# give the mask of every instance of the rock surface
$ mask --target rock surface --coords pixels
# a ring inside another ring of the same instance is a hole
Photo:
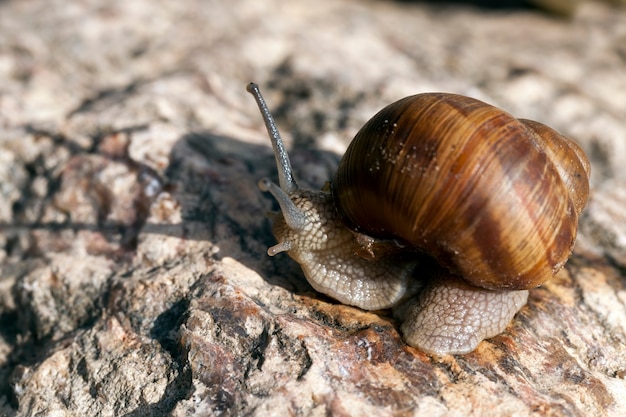
[[[608,3],[584,2],[568,20],[530,9],[481,9],[476,6],[417,2],[295,1],[114,1],[6,0],[0,3],[0,416],[288,415],[563,416],[626,416],[626,150],[626,11]],[[273,204],[255,186],[259,177],[275,177],[274,162],[257,108],[244,88],[251,79],[260,84],[290,146],[293,165],[302,182],[318,188],[331,176],[343,150],[360,125],[385,104],[408,94],[437,90],[461,93],[489,101],[518,116],[539,120],[576,139],[590,156],[592,165],[592,198],[582,218],[576,251],[566,267],[551,282],[530,292],[529,301],[504,333],[480,344],[475,353],[434,357],[404,345],[393,318],[340,305],[312,291],[297,266],[285,256],[267,257],[264,250],[275,242],[263,213]]]

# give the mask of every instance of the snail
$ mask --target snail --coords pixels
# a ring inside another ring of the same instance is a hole
[[[393,309],[406,344],[436,355],[470,353],[481,341],[501,333],[527,301],[528,290],[546,282],[562,268],[572,253],[577,231],[578,218],[588,199],[590,165],[580,146],[539,122],[515,118],[501,109],[469,97],[445,93],[426,93],[406,97],[382,109],[361,128],[342,157],[333,180],[319,191],[300,188],[295,180],[287,152],[258,86],[251,82],[246,89],[254,96],[270,136],[278,168],[278,185],[265,178],[258,181],[260,190],[273,194],[282,212],[273,213],[273,232],[279,243],[267,249],[270,257],[284,251],[299,264],[312,287],[342,303],[368,310]]]

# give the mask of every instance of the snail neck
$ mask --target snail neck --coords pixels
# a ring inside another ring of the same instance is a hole
[[[394,241],[381,241],[353,232],[344,226],[332,202],[332,196],[329,192],[300,189],[288,196],[273,184],[267,187],[273,195],[289,199],[289,203],[279,201],[282,213],[274,213],[273,231],[279,243],[267,250],[271,256],[284,251],[300,265],[308,281],[314,289],[343,303],[370,310],[388,308],[392,306],[405,295],[410,277],[416,262],[402,258],[399,254],[403,248]],[[294,213],[298,213],[294,222]],[[355,277],[359,278],[355,286]]]

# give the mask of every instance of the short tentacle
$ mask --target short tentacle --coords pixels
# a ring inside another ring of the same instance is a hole
[[[294,244],[290,241],[282,241],[277,244],[269,248],[268,247],[267,253],[269,256],[273,256],[277,254],[282,252],[286,252],[292,249]]]
[[[265,192],[270,192],[277,201],[281,209],[283,217],[290,229],[298,231],[303,230],[306,224],[306,214],[297,208],[286,192],[268,179],[264,178],[259,181],[258,185],[261,190]]]

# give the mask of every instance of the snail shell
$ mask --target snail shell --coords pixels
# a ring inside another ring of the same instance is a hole
[[[308,281],[317,290],[344,303],[371,310],[392,307],[408,344],[435,354],[464,353],[473,350],[481,340],[501,333],[519,309],[527,302],[528,290],[550,279],[566,262],[572,251],[576,234],[578,217],[587,200],[590,165],[579,146],[541,123],[516,118],[501,110],[477,100],[453,94],[429,93],[407,97],[386,107],[365,124],[348,147],[329,190],[316,191],[301,189],[293,177],[290,162],[275,124],[256,84],[250,84],[247,90],[255,96],[270,135],[279,172],[279,186],[264,178],[258,183],[261,190],[273,193],[282,211],[273,215],[273,231],[279,243],[267,250],[271,256],[283,251],[300,264]],[[437,262],[424,261],[424,253]]]
[[[544,283],[560,270],[571,254],[575,240],[579,215],[588,198],[589,163],[578,145],[539,122],[517,119],[502,110],[472,98],[452,94],[429,93],[407,97],[384,108],[362,127],[344,155],[332,184],[333,195],[339,211],[349,226],[358,231],[377,238],[401,240],[430,255],[441,265],[460,275],[472,284],[487,289],[529,289]]]

